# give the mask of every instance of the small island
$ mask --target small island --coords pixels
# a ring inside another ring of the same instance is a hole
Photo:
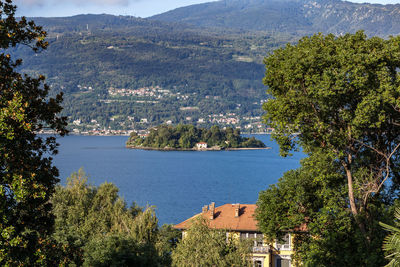
[[[203,128],[197,128],[192,125],[184,125],[180,124],[175,127],[164,125],[151,129],[147,136],[139,136],[136,132],[132,132],[126,144],[127,148],[154,150],[163,150],[167,151],[174,150],[195,150],[199,151],[220,150],[233,150],[256,149],[269,149],[263,142],[252,137],[241,137],[239,129],[235,129],[228,127],[225,129],[221,129],[217,126],[213,126],[209,129]]]

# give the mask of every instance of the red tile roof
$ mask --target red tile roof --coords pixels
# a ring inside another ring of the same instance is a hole
[[[214,213],[214,219],[210,220],[211,212],[209,209],[206,211],[198,214],[174,226],[174,228],[179,229],[185,229],[189,228],[192,220],[193,219],[198,216],[202,216],[207,219],[210,228],[219,229],[233,230],[244,231],[259,231],[257,226],[257,222],[254,216],[256,205],[254,204],[226,204],[215,208]],[[239,216],[235,218],[235,213],[236,205],[240,205],[239,208]]]

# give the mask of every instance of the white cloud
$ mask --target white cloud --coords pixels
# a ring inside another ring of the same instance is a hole
[[[64,5],[97,5],[124,6],[128,5],[131,2],[136,2],[141,0],[84,0],[86,1],[78,0],[63,0],[61,3],[60,0],[16,0],[14,1],[16,5],[22,7],[43,6],[47,5],[48,6],[53,5],[51,6],[56,6],[62,3]]]

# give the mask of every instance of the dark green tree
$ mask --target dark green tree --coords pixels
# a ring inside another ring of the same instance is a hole
[[[269,86],[268,92],[272,97],[264,106],[266,123],[276,129],[273,135],[285,155],[299,143],[307,154],[319,150],[334,156],[334,160],[340,164],[343,182],[347,186],[348,200],[351,214],[358,226],[368,248],[373,239],[375,223],[372,213],[375,201],[383,197],[394,198],[393,193],[399,184],[396,178],[400,141],[400,98],[398,70],[400,66],[400,37],[392,37],[386,40],[377,37],[369,38],[362,32],[337,37],[330,35],[325,36],[321,34],[303,38],[295,45],[288,45],[284,48],[279,49],[265,59],[266,69],[265,84]]]
[[[209,139],[206,141],[208,142],[210,146],[220,145],[222,138],[223,133],[221,131],[219,127],[220,126],[214,125],[210,128],[211,135]]]
[[[175,249],[178,243],[181,239],[181,231],[178,230],[173,228],[173,225],[167,224],[163,224],[159,229],[157,237],[156,248],[158,252],[159,256],[160,264],[163,266],[171,266],[172,262],[171,256],[171,252]]]
[[[143,249],[133,240],[121,234],[115,234],[102,237],[98,236],[88,241],[88,243],[85,247],[85,260],[83,266],[111,267],[126,266],[152,266],[147,261]]]
[[[53,229],[53,220],[49,199],[54,191],[54,187],[57,182],[58,171],[52,164],[51,155],[57,153],[57,143],[54,137],[43,138],[37,135],[38,130],[50,129],[61,135],[65,134],[66,119],[56,116],[63,109],[60,105],[62,98],[61,93],[54,98],[48,98],[49,87],[44,82],[44,77],[33,78],[19,73],[15,70],[23,63],[21,59],[12,59],[8,51],[18,45],[25,45],[30,47],[36,52],[46,48],[48,44],[45,40],[46,32],[32,21],[28,21],[23,17],[18,20],[15,17],[16,6],[13,5],[11,0],[2,0],[0,4],[0,217],[0,265],[40,265],[45,264],[48,258],[46,254],[46,247],[49,241],[47,238]]]

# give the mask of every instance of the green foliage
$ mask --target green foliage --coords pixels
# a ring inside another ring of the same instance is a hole
[[[112,266],[116,267],[121,266],[157,266],[151,247],[138,243],[133,239],[120,234],[116,234],[112,235],[108,235],[103,237],[95,237],[88,242],[85,247],[85,252],[84,256],[85,260],[83,266],[103,266],[105,267]]]
[[[329,266],[336,265],[378,266],[385,263],[380,246],[384,236],[378,225],[378,220],[386,220],[390,215],[393,203],[398,197],[400,126],[399,92],[400,78],[398,71],[400,64],[400,37],[392,37],[386,40],[376,37],[368,39],[363,31],[338,37],[320,34],[301,39],[298,44],[279,49],[265,59],[266,71],[264,82],[273,98],[264,104],[266,122],[275,129],[273,136],[280,146],[282,155],[286,155],[298,145],[310,156],[303,161],[301,169],[285,174],[276,187],[272,187],[260,194],[258,216],[261,227],[268,236],[276,236],[305,223],[309,232],[298,236],[296,256],[309,265]]]
[[[370,243],[366,244],[363,235],[349,212],[347,187],[343,182],[344,174],[340,172],[340,164],[334,160],[334,156],[321,153],[313,153],[307,158],[302,161],[299,169],[286,172],[276,185],[272,185],[266,190],[260,192],[256,214],[260,229],[270,240],[282,238],[287,232],[295,232],[294,246],[295,258],[306,266],[381,266],[385,263],[381,248],[384,232],[378,227],[377,218],[387,221],[391,214],[391,210],[388,203],[383,199],[376,200],[370,204],[371,228],[368,234],[371,238]]]
[[[51,212],[51,206],[48,202],[54,191],[54,187],[57,182],[58,171],[52,164],[52,160],[50,156],[57,153],[57,144],[54,137],[41,138],[35,133],[45,128],[53,130],[61,135],[65,135],[65,118],[61,118],[56,115],[62,110],[60,104],[62,100],[61,95],[57,95],[53,98],[48,98],[49,88],[44,82],[44,76],[33,78],[16,72],[16,68],[20,68],[22,63],[21,59],[14,60],[6,51],[20,45],[25,45],[37,53],[47,47],[46,34],[41,27],[23,17],[17,20],[15,14],[16,9],[11,0],[0,1],[0,120],[0,255],[0,265],[7,266],[27,265],[31,266],[51,264],[57,264],[51,254],[56,253],[57,246],[49,238],[53,228],[54,221]]]
[[[347,186],[348,200],[352,217],[355,221],[368,247],[374,251],[374,245],[376,221],[375,210],[381,211],[382,206],[394,201],[398,187],[398,161],[400,138],[400,114],[399,110],[400,104],[400,78],[398,71],[400,64],[400,37],[391,37],[387,41],[377,37],[369,38],[362,32],[337,37],[330,35],[325,36],[321,34],[302,38],[296,46],[288,44],[285,48],[279,49],[265,59],[266,69],[265,84],[269,86],[268,92],[274,97],[264,104],[266,122],[275,129],[273,136],[280,146],[282,154],[286,155],[299,144],[306,153],[323,153],[331,156],[338,166],[337,172],[341,175],[343,185]]]
[[[400,208],[396,208],[394,213],[395,219],[395,223],[396,227],[381,222],[379,223],[385,230],[390,232],[390,234],[386,236],[384,240],[383,249],[387,252],[387,256],[386,256],[390,261],[386,266],[386,267],[390,267],[399,266],[400,264],[400,228],[399,230],[400,224],[399,222],[400,218]]]
[[[177,127],[162,125],[155,128],[151,129],[149,135],[144,138],[139,137],[137,133],[132,132],[127,142],[127,146],[167,149],[191,149],[195,147],[197,142],[206,142],[209,148],[215,146],[222,148],[246,148],[250,147],[254,148],[259,147],[265,147],[265,144],[253,137],[249,138],[240,136],[240,129],[233,129],[227,126],[226,130],[221,130],[218,126],[214,125],[210,129],[198,128],[192,125],[183,125],[179,124]]]
[[[153,208],[149,207],[143,210],[135,205],[127,209],[125,202],[118,195],[118,190],[113,184],[105,183],[97,187],[92,186],[87,183],[87,177],[81,168],[77,173],[73,173],[68,179],[67,187],[58,186],[52,201],[56,218],[55,231],[53,237],[68,250],[70,262],[77,265],[90,266],[159,266],[168,264],[170,260],[169,256],[173,247],[169,242],[175,242],[176,235],[166,229],[161,230],[163,235],[159,235],[158,222]]]
[[[337,149],[340,157],[346,154],[342,151],[353,142],[356,150],[361,147],[365,150],[364,138],[368,138],[365,143],[375,141],[373,134],[384,133],[390,134],[384,144],[389,144],[395,138],[391,134],[398,128],[390,129],[390,122],[397,119],[398,113],[396,109],[399,94],[396,90],[400,82],[396,70],[399,66],[400,49],[397,45],[400,37],[384,40],[376,37],[368,39],[361,31],[353,35],[349,34],[341,37],[316,35],[303,38],[296,46],[288,45],[284,48],[276,50],[273,54],[265,59],[266,69],[265,84],[269,86],[268,92],[275,98],[264,104],[264,109],[268,112],[265,116],[265,121],[277,130],[274,137],[279,143],[283,152],[290,150],[297,141],[308,151],[314,147],[326,146],[329,150]],[[299,139],[290,138],[291,134],[300,132]]]
[[[212,229],[210,229],[205,220],[201,217],[195,219],[190,227],[186,232],[185,235],[172,254],[172,266],[225,266],[251,266],[249,259],[250,246],[246,243],[227,236],[227,231]]]
[[[173,225],[164,224],[161,228],[159,228],[156,245],[156,248],[159,254],[159,259],[163,266],[171,266],[172,262],[171,256],[171,252],[175,249],[181,237],[181,231],[178,230],[173,228]]]

